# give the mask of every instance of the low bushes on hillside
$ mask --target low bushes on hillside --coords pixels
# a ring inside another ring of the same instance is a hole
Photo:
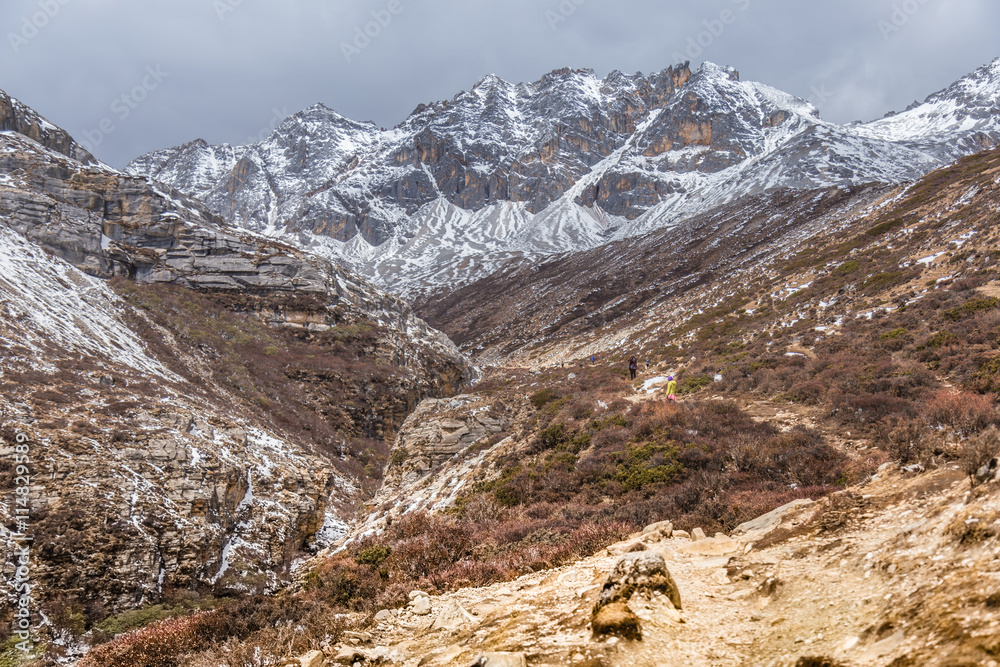
[[[160,621],[134,631],[123,634],[93,649],[78,663],[79,667],[177,667],[195,664],[230,667],[243,667],[247,665],[276,665],[281,658],[318,648],[322,641],[336,642],[346,624],[333,606],[294,596],[280,598],[255,597],[225,601],[216,609]]]
[[[462,496],[453,510],[443,515],[413,513],[396,520],[380,535],[363,539],[312,572],[307,579],[307,598],[360,612],[405,604],[408,591],[417,588],[439,592],[455,587],[488,584],[585,556],[652,522],[669,517],[679,527],[724,531],[792,500],[824,494],[867,473],[824,442],[820,433],[800,428],[782,433],[770,424],[754,420],[733,403],[712,401],[679,405],[656,401],[637,406],[626,403],[603,407],[577,385],[573,394],[564,386],[552,391],[541,404],[527,450],[501,464],[499,475]],[[580,403],[593,405],[587,418],[578,418]]]

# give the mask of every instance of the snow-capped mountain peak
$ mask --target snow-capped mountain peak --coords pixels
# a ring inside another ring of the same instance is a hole
[[[612,72],[602,79],[591,70],[560,68],[533,82],[513,84],[491,74],[449,100],[420,106],[391,131],[346,119],[323,105],[315,105],[283,122],[267,140],[242,148],[187,146],[143,156],[128,171],[164,180],[187,193],[197,195],[234,224],[280,236],[338,255],[393,290],[410,293],[475,278],[515,253],[551,253],[582,248],[661,227],[736,198],[782,188],[808,188],[908,181],[963,155],[1000,143],[1000,58],[903,113],[873,122],[842,125],[826,122],[813,104],[761,83],[742,81],[737,70],[707,62],[693,72],[686,62],[651,75]]]
[[[857,130],[860,134],[896,142],[944,142],[949,138],[965,138],[980,132],[995,133],[1000,125],[997,120],[1000,110],[1000,57],[992,62],[963,77],[947,88],[931,95],[921,104],[912,107],[907,110],[870,123],[857,125]]]

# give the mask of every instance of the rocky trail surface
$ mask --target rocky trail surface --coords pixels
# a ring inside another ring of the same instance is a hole
[[[554,665],[659,667],[669,665],[798,667],[827,666],[997,665],[1000,652],[1000,488],[994,482],[974,488],[956,463],[925,472],[886,463],[869,481],[823,499],[796,501],[737,527],[731,534],[675,531],[668,521],[653,525],[587,558],[485,587],[458,589],[439,596],[412,591],[409,606],[354,619],[359,631],[344,633],[340,643],[302,659],[301,665],[384,664],[426,667],[450,665]],[[594,610],[623,560],[661,556],[680,593],[679,610],[667,594],[639,584],[626,601],[641,626],[641,640],[595,634]],[[741,399],[740,406],[755,418],[772,422],[783,432],[801,426],[822,431],[829,441],[855,458],[868,455],[863,439],[829,425],[817,406]],[[628,396],[635,404],[663,398],[656,389]],[[637,389],[662,372],[650,367],[634,381]],[[435,421],[423,417],[418,432],[426,434]],[[705,395],[698,400],[726,400],[724,395]]]
[[[708,665],[994,665],[1000,642],[1000,610],[995,593],[1000,564],[994,519],[1000,500],[996,487],[986,486],[971,494],[968,480],[954,466],[915,476],[888,467],[868,484],[817,502],[798,501],[741,526],[730,535],[694,536],[659,525],[572,565],[526,575],[514,581],[430,597],[415,592],[407,609],[380,612],[366,632],[346,633],[347,641],[311,658],[317,664],[395,664],[411,666],[498,664],[619,666]],[[641,622],[641,641],[592,636],[591,613],[610,572],[626,553],[644,549],[662,556],[681,593],[682,608],[677,611],[665,595],[639,588],[628,603]]]

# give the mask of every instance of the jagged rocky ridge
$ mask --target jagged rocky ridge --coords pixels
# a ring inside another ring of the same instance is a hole
[[[876,184],[846,189],[788,190],[742,198],[668,228],[576,253],[569,253],[540,263],[522,259],[470,285],[415,301],[416,310],[484,364],[576,361],[594,354],[624,358],[636,350],[698,343],[700,332],[732,324],[720,311],[749,322],[764,312],[772,312],[762,335],[779,335],[813,322],[816,334],[835,335],[846,322],[904,308],[907,299],[918,300],[935,290],[935,279],[948,283],[989,264],[995,239],[1000,179],[1000,151],[994,149],[966,157],[911,184],[893,186]],[[850,268],[868,256],[879,258],[856,275]],[[884,294],[871,292],[881,279],[893,287]]]
[[[21,134],[1,133],[0,138],[0,185],[5,186],[0,209],[6,225],[90,275],[102,278],[124,276],[142,283],[174,284],[197,289],[257,294],[317,294],[328,300],[330,323],[316,322],[313,327],[320,330],[337,320],[363,318],[377,322],[398,335],[413,338],[448,355],[455,349],[447,339],[418,319],[404,302],[374,288],[343,267],[281,243],[226,228],[224,222],[199,202],[145,178],[128,176],[105,167],[87,167],[52,152]]]
[[[531,84],[510,84],[491,75],[449,101],[419,106],[408,119],[390,131],[351,121],[320,104],[291,117],[263,142],[244,147],[210,146],[201,141],[148,154],[129,164],[128,172],[158,178],[205,202],[236,226],[267,232],[341,257],[383,285],[410,296],[441,286],[471,281],[518,257],[583,249],[653,230],[744,196],[787,187],[801,189],[908,181],[964,155],[997,145],[1000,135],[996,112],[1000,89],[999,59],[907,111],[879,121],[846,125],[824,122],[812,104],[762,84],[740,81],[736,71],[707,63],[695,72],[683,64],[650,76],[613,73],[601,80],[588,70],[558,70]]]
[[[66,131],[50,123],[36,112],[19,101],[0,91],[0,132],[15,132],[30,138],[51,150],[71,158],[85,165],[97,165],[97,160],[71,137]]]
[[[154,601],[167,589],[252,590],[274,589],[301,552],[323,546],[343,532],[352,507],[362,499],[365,479],[346,438],[389,437],[423,397],[452,395],[471,379],[471,367],[450,341],[414,315],[409,307],[333,262],[228,226],[204,205],[164,185],[110,169],[85,153],[67,134],[15,100],[0,95],[0,267],[0,383],[5,405],[1,455],[13,461],[13,432],[22,430],[32,438],[32,492],[33,576],[39,601],[59,596],[95,615]],[[287,369],[287,383],[298,388],[300,420],[320,419],[341,402],[346,423],[338,458],[305,435],[281,425],[296,421],[295,413],[276,421],[268,411],[293,409],[253,402],[210,371],[214,351],[201,345],[188,347],[174,331],[157,323],[156,292],[147,312],[130,307],[103,279],[114,278],[129,284],[193,290],[204,296],[185,302],[193,326],[218,316],[196,310],[212,299],[299,338],[320,356],[344,346],[320,344],[357,331],[371,332],[370,367],[384,369],[365,376],[329,372],[318,355],[311,367]],[[9,564],[14,510],[6,494],[2,512],[2,545]],[[13,489],[13,476],[6,475],[2,488]]]

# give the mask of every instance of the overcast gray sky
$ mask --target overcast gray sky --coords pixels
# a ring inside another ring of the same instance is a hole
[[[143,152],[203,138],[212,143],[245,143],[252,137],[265,136],[278,119],[320,101],[349,117],[391,127],[404,119],[419,103],[450,98],[491,72],[511,81],[531,81],[558,67],[593,68],[602,76],[613,70],[648,73],[666,68],[680,58],[735,66],[743,76],[812,100],[827,119],[843,122],[873,119],[928,95],[1000,55],[1000,2],[993,0],[447,0],[3,0],[0,17],[4,38],[0,48],[0,87],[94,147],[95,155],[118,168]]]

